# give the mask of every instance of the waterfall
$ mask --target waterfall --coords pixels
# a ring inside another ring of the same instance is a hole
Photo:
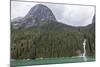
[[[84,39],[83,46],[83,48],[84,52],[82,56],[85,62],[86,60],[87,62],[86,53],[86,39]]]
[[[83,47],[83,53],[79,52],[77,52],[81,54],[80,55],[72,57],[73,58],[79,57],[83,59],[85,61],[87,61],[86,52],[86,39],[84,39],[83,43],[82,47],[83,45],[82,49]],[[81,51],[81,50],[80,49],[80,51]]]

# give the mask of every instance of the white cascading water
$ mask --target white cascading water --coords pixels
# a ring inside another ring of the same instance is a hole
[[[86,53],[86,39],[84,39],[83,46],[84,52],[82,56],[85,62],[86,60],[87,62]]]

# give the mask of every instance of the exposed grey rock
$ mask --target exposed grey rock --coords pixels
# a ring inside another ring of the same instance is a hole
[[[46,6],[41,4],[38,4],[36,5],[30,9],[30,10],[26,16],[25,15],[24,19],[31,18],[29,17],[33,18],[37,18],[39,20],[47,20],[56,21],[56,19],[51,10]]]
[[[30,10],[27,14],[23,19],[21,22],[22,22],[25,27],[26,28],[34,26],[32,27],[36,26],[40,26],[44,24],[42,22],[40,23],[38,22],[43,21],[56,21],[56,19],[51,10],[46,6],[41,4],[38,4],[36,5],[30,9]]]
[[[18,29],[19,27],[23,28],[22,27],[26,28],[38,26],[41,26],[45,24],[44,22],[40,22],[42,21],[46,21],[51,22],[52,21],[56,21],[56,19],[51,10],[46,6],[41,4],[38,4],[36,5],[30,9],[30,11],[26,14],[27,15],[22,18],[18,17],[14,19],[10,22],[13,22],[11,23],[13,28],[16,29]]]

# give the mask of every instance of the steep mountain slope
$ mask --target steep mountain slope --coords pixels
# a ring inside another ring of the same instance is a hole
[[[55,22],[56,20],[55,16],[54,15],[50,9],[46,6],[41,4],[38,4],[36,5],[30,9],[30,10],[25,17],[24,17],[19,21],[20,20],[12,21],[12,25],[14,29],[17,29],[21,27],[22,28],[27,28],[31,27],[40,26],[44,25],[45,23],[40,22],[42,23],[38,23],[41,21],[47,21],[51,22],[51,21]],[[16,24],[13,23],[16,22]],[[18,28],[16,28],[17,25]],[[20,23],[20,24],[19,25],[19,23]],[[46,24],[47,24],[47,23],[46,22]]]
[[[30,17],[35,18],[33,19],[37,18],[39,20],[50,20],[48,21],[52,20],[50,21],[56,21],[56,19],[51,10],[46,6],[41,4],[38,4],[36,5],[30,9],[30,10],[26,16],[24,18],[26,19]]]

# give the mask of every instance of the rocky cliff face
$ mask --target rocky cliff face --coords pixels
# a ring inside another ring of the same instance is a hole
[[[49,21],[49,22],[52,22],[52,21],[55,22],[56,21],[56,19],[53,13],[52,12],[47,6],[41,4],[38,4],[31,8],[30,11],[27,14],[26,16],[22,18],[20,21],[18,20],[18,24],[17,21],[15,21],[16,22],[16,24],[12,25],[13,27],[16,27],[15,25],[17,25],[17,28],[19,25],[20,27],[25,27],[25,28],[34,27],[34,26],[41,26],[41,25],[44,25],[45,23],[41,22],[41,21]],[[20,24],[19,24],[20,23]],[[17,29],[18,29],[18,28]]]
[[[41,21],[56,21],[56,19],[54,15],[50,9],[46,6],[41,4],[38,4],[36,5],[30,9],[30,10],[27,15],[23,18],[22,22],[25,24],[23,25],[27,27],[31,27],[34,26],[32,27],[36,26],[40,26],[44,24],[42,23],[38,23]]]
[[[37,18],[39,20],[47,20],[56,21],[56,19],[51,10],[46,6],[41,4],[38,4],[36,5],[30,9],[30,10],[26,16],[24,18],[26,19],[31,17],[32,18]]]

